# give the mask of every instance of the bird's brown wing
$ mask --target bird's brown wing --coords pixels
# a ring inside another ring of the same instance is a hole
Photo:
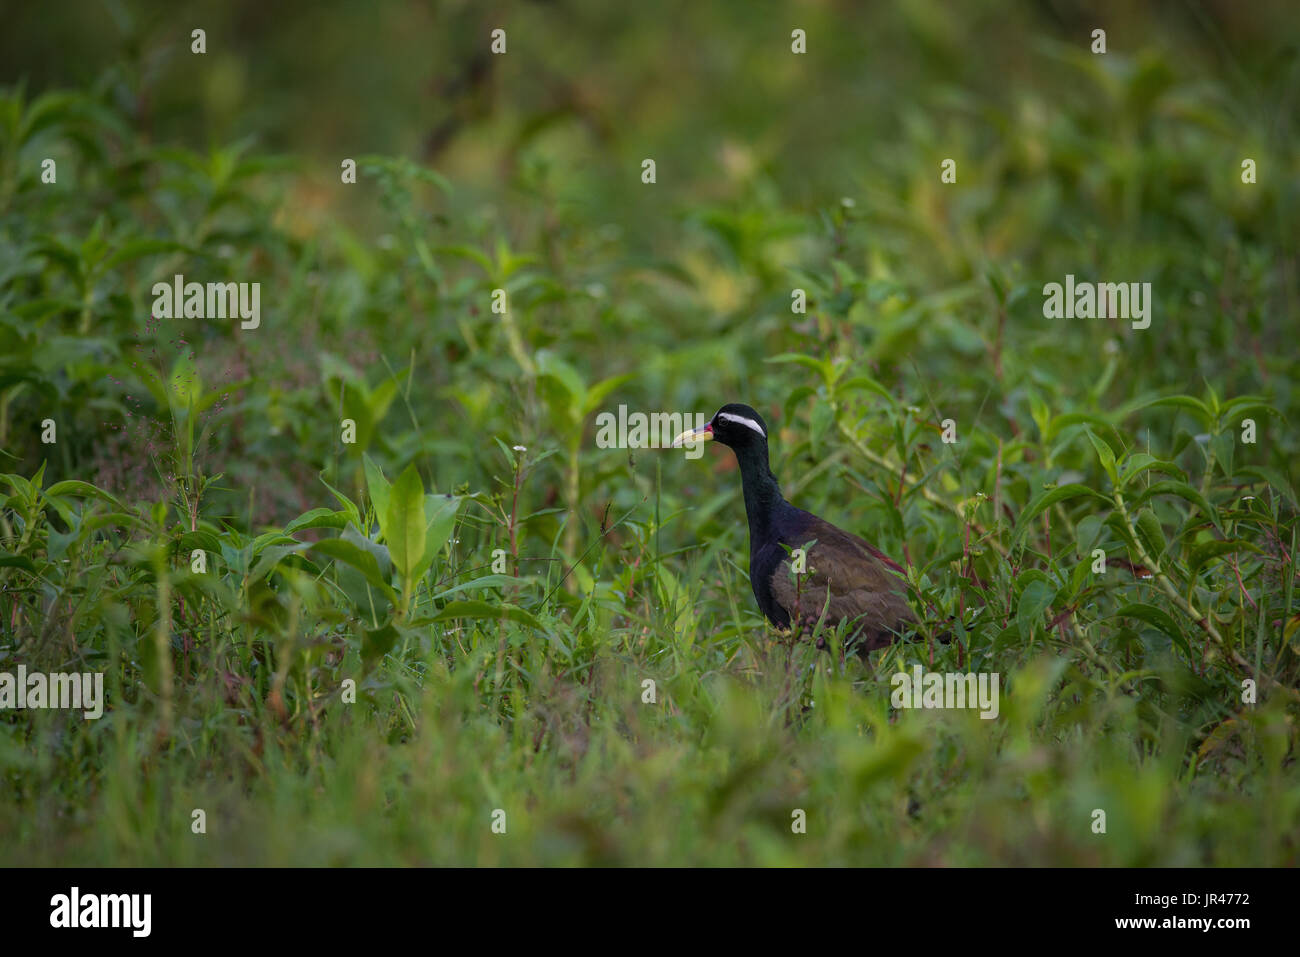
[[[817,621],[826,607],[826,625],[833,628],[846,619],[853,623],[861,651],[882,647],[893,641],[899,631],[917,618],[905,598],[906,590],[902,567],[865,541],[820,519],[815,519],[804,533],[805,542],[785,543],[796,549],[815,539],[806,556],[806,569],[797,587],[788,557],[778,565],[771,578],[773,595],[792,621],[800,620],[809,626]]]

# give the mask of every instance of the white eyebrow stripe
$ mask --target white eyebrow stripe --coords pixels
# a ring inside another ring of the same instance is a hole
[[[755,420],[745,417],[729,413],[719,412],[717,416],[725,420],[742,424],[757,432],[761,436],[766,438],[766,434],[762,428]]]

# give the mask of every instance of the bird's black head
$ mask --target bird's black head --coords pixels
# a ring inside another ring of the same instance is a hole
[[[768,432],[767,426],[760,414],[750,406],[737,403],[731,403],[724,406],[701,428],[685,432],[674,441],[675,446],[696,442],[714,440],[737,451],[751,447],[760,446],[766,449]]]
[[[757,443],[766,445],[768,432],[766,423],[758,412],[748,405],[731,403],[722,407],[713,417],[708,425],[715,441],[734,449]]]

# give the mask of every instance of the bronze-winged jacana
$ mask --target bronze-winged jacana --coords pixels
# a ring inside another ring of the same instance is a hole
[[[785,501],[769,465],[768,432],[764,420],[753,408],[742,404],[726,404],[702,427],[682,433],[673,443],[676,448],[697,441],[716,441],[733,449],[739,465],[750,539],[750,577],[754,594],[765,617],[779,628],[789,628],[795,620],[810,629],[826,610],[825,627],[834,628],[847,619],[849,639],[860,654],[891,644],[916,618],[905,597],[904,569],[865,540]],[[797,587],[791,568],[791,553],[812,543],[804,557],[805,571]]]

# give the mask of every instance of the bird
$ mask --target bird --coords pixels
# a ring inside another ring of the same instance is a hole
[[[891,644],[918,620],[906,599],[905,568],[864,539],[786,501],[769,464],[768,426],[760,414],[747,404],[731,403],[722,406],[705,425],[680,433],[671,446],[682,447],[712,440],[732,449],[739,465],[749,533],[751,586],[762,614],[778,629],[788,629],[797,624],[810,631],[825,613],[824,625],[833,629],[848,620],[847,645],[852,645],[860,656]],[[803,565],[798,586],[792,570]],[[795,549],[807,549],[799,562]]]

